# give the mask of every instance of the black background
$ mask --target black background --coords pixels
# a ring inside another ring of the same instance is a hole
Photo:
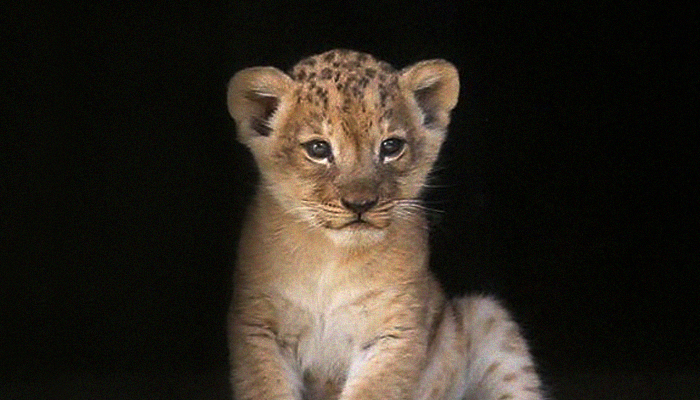
[[[559,397],[593,390],[571,376],[617,376],[634,382],[606,382],[596,398],[614,398],[615,387],[632,387],[637,398],[654,398],[663,382],[685,382],[700,371],[699,274],[698,230],[698,44],[697,10],[615,2],[518,3],[421,1],[413,2],[301,2],[291,5],[268,1],[207,3],[77,4],[11,4],[1,17],[3,71],[0,206],[1,274],[0,282],[0,392],[7,398],[224,398],[227,394],[224,319],[230,292],[230,264],[243,210],[254,188],[257,173],[248,152],[234,141],[234,127],[225,109],[225,84],[236,70],[254,65],[273,65],[286,70],[302,57],[338,47],[367,51],[399,68],[426,58],[447,58],[459,68],[463,90],[427,202],[433,210],[432,267],[451,294],[466,290],[498,294],[522,324],[553,393]]]

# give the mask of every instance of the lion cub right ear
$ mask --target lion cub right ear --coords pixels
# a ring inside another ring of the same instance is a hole
[[[290,92],[294,82],[288,75],[273,67],[255,67],[238,71],[228,83],[227,98],[228,111],[235,121],[237,126],[238,140],[247,145],[252,137],[267,136],[271,134],[277,112],[281,106],[283,97]]]
[[[402,88],[408,92],[408,96],[413,98],[423,117],[423,125],[430,129],[445,130],[449,124],[450,114],[457,104],[459,93],[459,77],[457,69],[450,63],[444,60],[436,59],[420,62],[403,69],[400,73],[399,81]]]

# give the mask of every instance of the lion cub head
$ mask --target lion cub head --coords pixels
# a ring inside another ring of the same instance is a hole
[[[458,73],[453,65],[443,60],[424,61],[399,71],[367,54],[343,50],[333,50],[301,61],[287,74],[273,67],[256,67],[240,71],[231,80],[228,87],[228,108],[237,125],[238,139],[252,151],[261,172],[263,190],[267,190],[287,212],[310,224],[328,231],[349,233],[381,231],[395,221],[418,213],[420,207],[416,199],[436,158],[446,133],[450,112],[456,105],[459,89]]]

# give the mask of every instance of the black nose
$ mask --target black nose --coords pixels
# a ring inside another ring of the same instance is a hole
[[[365,213],[376,205],[378,201],[377,197],[369,199],[341,199],[341,202],[344,207],[353,212],[359,214]]]

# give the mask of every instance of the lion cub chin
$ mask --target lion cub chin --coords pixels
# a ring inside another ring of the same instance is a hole
[[[302,60],[287,74],[273,67],[248,68],[237,73],[228,84],[228,108],[236,123],[238,139],[251,150],[261,174],[261,184],[246,219],[239,248],[228,324],[233,393],[237,400],[341,399],[345,400],[436,399],[541,399],[539,379],[525,342],[508,313],[491,298],[471,296],[448,301],[428,269],[428,234],[424,210],[418,198],[444,139],[452,110],[457,103],[459,88],[458,72],[452,64],[442,60],[423,61],[399,71],[367,54],[344,50],[334,50]]]

